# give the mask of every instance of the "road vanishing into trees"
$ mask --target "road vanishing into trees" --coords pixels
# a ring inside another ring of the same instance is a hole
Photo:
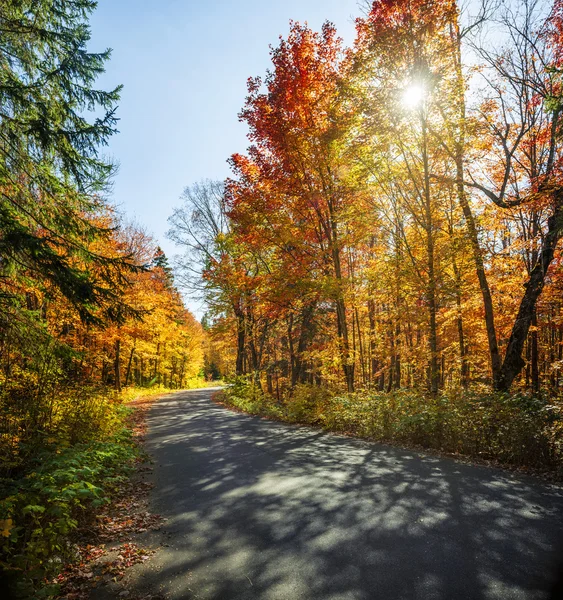
[[[260,600],[536,599],[549,597],[550,579],[562,555],[563,517],[563,489],[498,470],[330,434],[311,428],[292,426],[229,411],[211,402],[212,389],[169,394],[153,406],[149,418],[148,449],[155,458],[153,509],[169,519],[152,542],[162,546],[152,560],[135,568],[133,586],[145,591],[159,591],[170,599]]]

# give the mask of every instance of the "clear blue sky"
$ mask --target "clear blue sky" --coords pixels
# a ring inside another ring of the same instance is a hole
[[[124,88],[118,111],[120,133],[113,137],[107,152],[121,165],[114,183],[113,200],[127,216],[144,226],[155,238],[170,257],[179,251],[165,238],[167,219],[186,185],[202,179],[222,179],[230,174],[225,160],[233,153],[244,151],[247,145],[245,127],[237,118],[246,94],[246,81],[249,76],[263,75],[270,65],[269,44],[276,45],[280,34],[287,36],[290,19],[305,22],[318,31],[325,20],[332,21],[347,44],[351,43],[354,33],[353,18],[362,14],[356,0],[285,0],[270,2],[266,0],[162,0],[156,3],[137,0],[99,0],[98,8],[91,19],[92,37],[90,49],[95,52],[111,46],[113,55],[97,85],[106,88],[123,83]],[[199,313],[198,306],[191,304],[192,309]]]

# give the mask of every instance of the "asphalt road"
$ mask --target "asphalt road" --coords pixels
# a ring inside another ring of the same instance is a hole
[[[170,599],[261,600],[386,600],[545,599],[557,560],[563,558],[563,490],[501,471],[325,433],[315,429],[290,426],[232,412],[210,402],[211,390],[176,393],[156,403],[149,414],[148,448],[156,460],[153,508],[169,519],[154,543],[165,544],[151,561],[135,571],[136,586],[143,591],[162,590]]]

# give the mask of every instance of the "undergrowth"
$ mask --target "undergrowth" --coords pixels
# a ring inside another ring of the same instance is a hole
[[[43,427],[12,440],[12,461],[0,478],[0,588],[8,587],[15,596],[21,598],[47,598],[57,594],[57,587],[49,584],[65,565],[75,558],[77,536],[93,526],[98,511],[110,501],[128,479],[142,453],[132,436],[131,424],[132,410],[123,404],[136,398],[166,393],[165,389],[155,387],[125,390],[122,394],[86,392],[79,396],[60,396],[54,403],[53,418],[43,422]]]
[[[558,471],[560,475],[563,464],[563,402],[519,393],[504,394],[473,390],[446,391],[436,397],[427,396],[416,390],[399,390],[387,393],[370,391],[347,394],[339,393],[315,386],[299,385],[279,402],[244,379],[240,379],[223,391],[223,399],[226,404],[246,412],[288,422],[319,426],[327,430],[346,433],[379,441],[436,450],[483,460],[490,460],[509,466]]]

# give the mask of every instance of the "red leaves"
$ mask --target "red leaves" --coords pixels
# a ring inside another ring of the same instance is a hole
[[[310,280],[329,259],[318,248],[327,245],[328,228],[318,221],[327,218],[327,202],[339,203],[344,194],[338,187],[338,144],[346,131],[347,117],[340,99],[342,74],[347,69],[340,39],[333,24],[326,22],[319,34],[301,23],[291,22],[289,35],[271,53],[273,68],[264,79],[251,77],[248,82],[249,96],[239,117],[249,125],[251,145],[247,155],[234,154],[229,161],[236,177],[227,181],[226,195],[235,246],[244,256],[245,272],[231,273],[235,286],[265,295],[263,313],[271,318],[296,295],[293,287],[281,284],[285,277],[297,284],[304,279]],[[226,272],[213,265],[215,276]]]
[[[108,574],[113,578],[119,580],[123,578],[125,574],[125,570],[136,564],[143,562],[149,559],[155,552],[154,550],[148,550],[133,543],[124,543],[117,549],[118,553],[116,559],[105,563],[102,570],[102,574]]]
[[[549,22],[550,27],[546,33],[549,38],[550,43],[554,51],[554,67],[559,68],[563,65],[563,0],[555,0]]]
[[[59,597],[68,600],[87,600],[90,596],[92,588],[110,581],[117,582],[123,580],[127,569],[134,565],[147,561],[156,551],[141,547],[134,543],[124,543],[116,548],[108,549],[103,545],[98,547],[89,545],[78,548],[79,561],[67,567],[53,582],[60,586],[61,593]],[[111,557],[116,554],[116,557],[104,561],[100,559],[105,556]],[[129,592],[120,592],[120,596],[130,596]]]
[[[141,503],[127,501],[120,503],[117,507],[120,513],[116,516],[103,515],[99,518],[98,527],[98,538],[102,541],[109,541],[122,538],[127,535],[135,533],[141,533],[151,529],[158,529],[162,524],[163,520],[160,515],[154,515],[146,511],[130,514],[129,511],[138,509]],[[148,484],[136,484],[134,489],[142,491],[148,489]]]

